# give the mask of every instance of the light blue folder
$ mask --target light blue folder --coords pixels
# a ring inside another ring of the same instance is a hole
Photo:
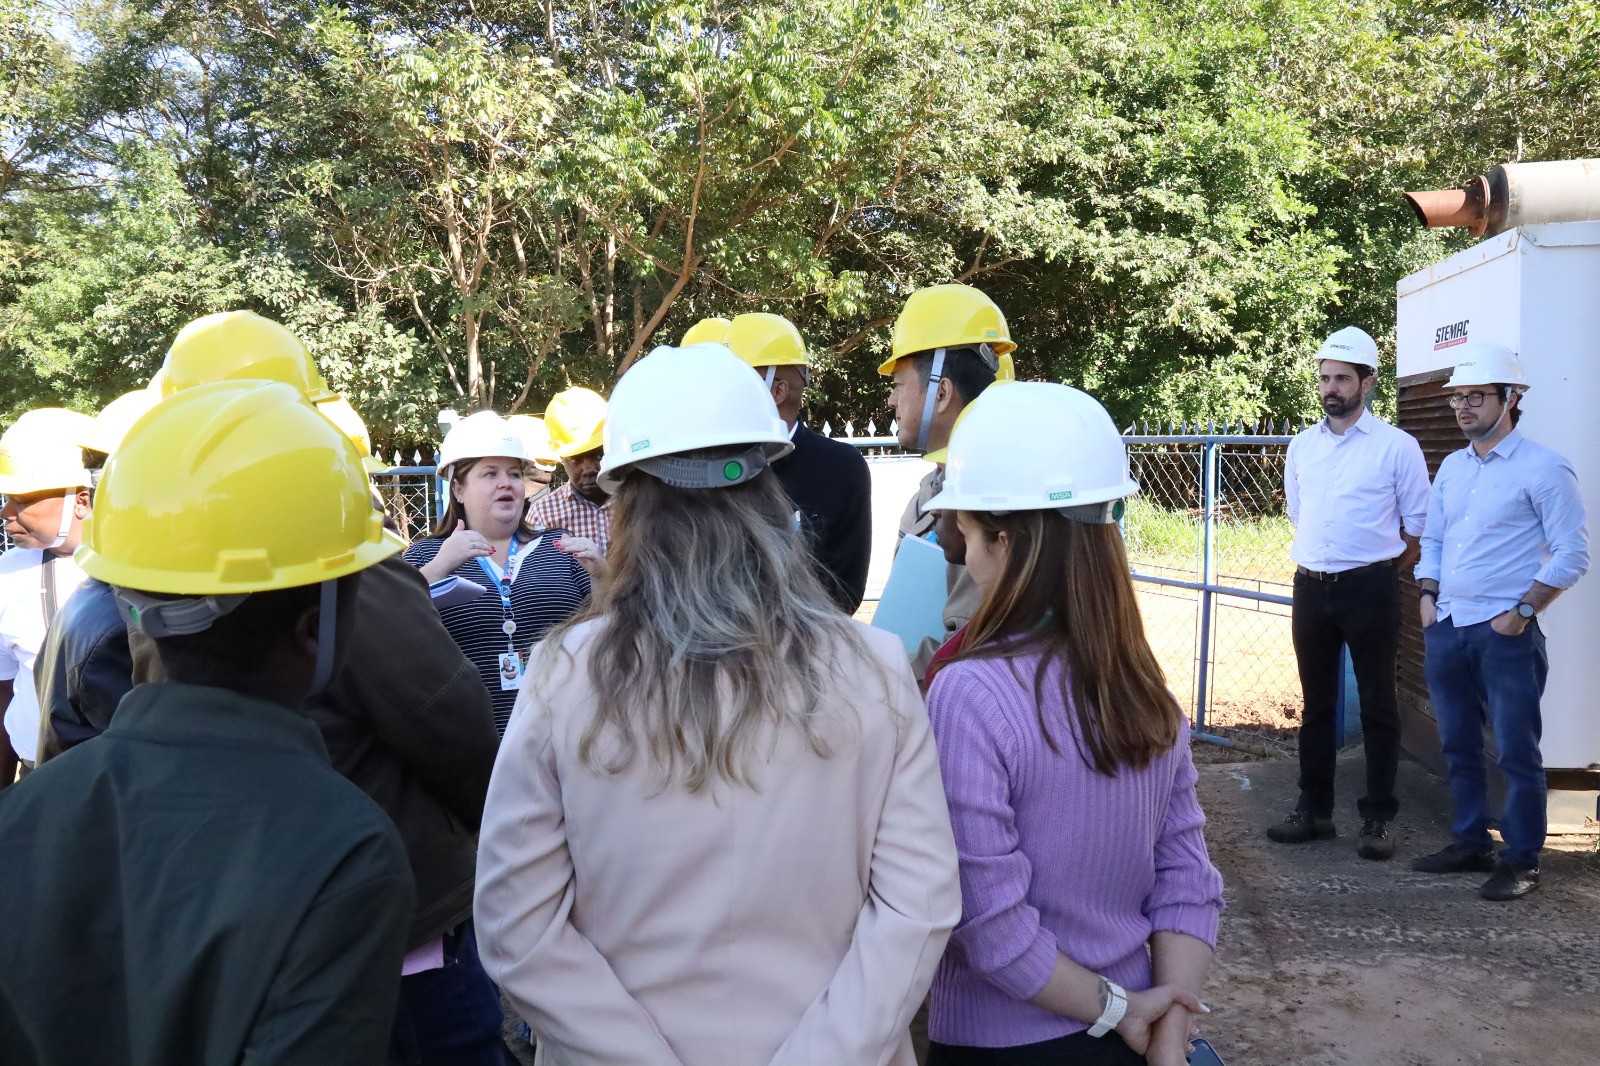
[[[948,597],[946,561],[941,547],[925,539],[907,536],[901,540],[872,622],[872,626],[892,632],[900,637],[909,655],[915,655],[924,637],[944,635],[943,612]]]

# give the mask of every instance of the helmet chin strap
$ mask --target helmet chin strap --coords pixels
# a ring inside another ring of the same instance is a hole
[[[58,534],[54,541],[47,546],[46,550],[53,550],[65,543],[70,531],[75,512],[75,502],[78,492],[74,489],[64,493],[61,514],[61,519]]]
[[[947,348],[935,348],[922,414],[915,451],[922,454],[927,452],[932,419],[937,400],[938,386],[944,379],[944,370]],[[997,380],[1013,380],[1014,374],[1009,357],[995,355],[991,346],[985,343],[978,346],[976,350],[979,357],[987,366],[997,371]],[[999,376],[1002,368],[1006,376]]]
[[[1511,411],[1510,400],[1515,391],[1508,391],[1507,398],[1503,405],[1502,412],[1494,424],[1477,436],[1470,438],[1474,441],[1484,440],[1493,435],[1497,432],[1502,421],[1508,419]]]
[[[939,387],[942,380],[947,348],[941,347],[934,350],[933,360],[926,389],[926,395],[921,417],[915,451],[919,453],[927,453],[928,447],[929,435]]]
[[[327,688],[333,677],[337,619],[337,580],[322,581],[319,592],[319,624],[314,674],[308,695],[313,698]]]

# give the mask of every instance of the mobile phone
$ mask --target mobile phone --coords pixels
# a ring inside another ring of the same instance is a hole
[[[1191,1050],[1187,1060],[1190,1066],[1226,1066],[1212,1046],[1204,1038],[1196,1038],[1191,1041]]]

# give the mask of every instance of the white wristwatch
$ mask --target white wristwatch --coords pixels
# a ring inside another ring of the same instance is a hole
[[[1100,1017],[1088,1031],[1089,1036],[1099,1038],[1114,1030],[1126,1013],[1128,1002],[1126,990],[1108,979],[1101,978],[1106,1000],[1106,1004]]]

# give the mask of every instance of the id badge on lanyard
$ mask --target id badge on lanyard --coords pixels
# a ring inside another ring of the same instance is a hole
[[[498,578],[486,560],[481,557],[477,561],[498,592],[502,603],[503,616],[502,631],[507,637],[507,651],[498,656],[498,671],[501,691],[517,691],[520,687],[525,671],[525,656],[516,649],[514,638],[517,628],[513,615],[511,589],[517,570],[517,557],[520,546],[514,537],[507,549],[506,566]]]

